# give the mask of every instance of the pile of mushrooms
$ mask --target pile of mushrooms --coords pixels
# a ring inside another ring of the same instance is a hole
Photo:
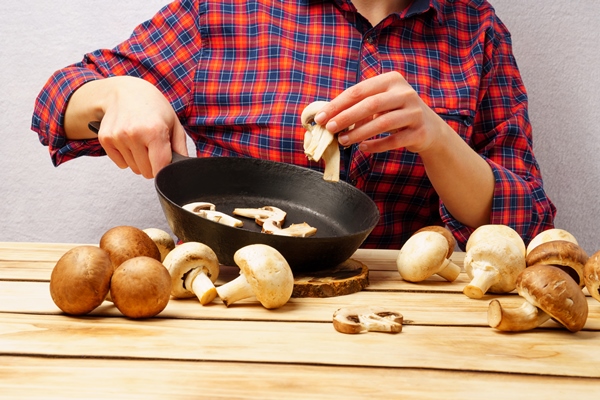
[[[481,299],[488,291],[497,294],[508,293],[516,289],[516,281],[519,274],[526,266],[525,254],[527,250],[522,239],[515,230],[505,225],[494,224],[482,225],[474,231],[469,238],[466,245],[466,255],[464,261],[464,267],[471,281],[462,292],[470,298]]]
[[[170,276],[161,262],[161,254],[159,247],[149,235],[136,227],[128,226],[119,226],[110,229],[104,233],[98,246],[85,245],[75,247],[67,252],[59,259],[52,272],[50,282],[50,293],[54,302],[63,312],[73,315],[82,315],[91,312],[106,300],[112,301],[119,311],[124,315],[131,318],[147,318],[157,315],[166,307],[170,297],[169,288]],[[154,235],[164,239],[164,235],[154,231],[149,232]]]
[[[309,160],[319,162],[322,158],[325,163],[323,180],[335,182],[339,181],[340,167],[340,152],[338,142],[334,134],[328,131],[325,127],[315,123],[314,118],[327,102],[325,101],[315,101],[304,108],[301,117],[301,121],[302,125],[306,130],[304,137],[304,150],[305,154]]]

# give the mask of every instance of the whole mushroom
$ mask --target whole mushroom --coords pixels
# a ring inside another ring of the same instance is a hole
[[[114,227],[105,232],[102,236],[99,243],[99,247],[107,251],[111,259],[114,269],[128,259],[140,256],[145,256],[153,258],[159,261],[161,260],[161,255],[157,246],[147,233],[136,227],[123,225]]]
[[[467,243],[467,250],[464,262],[464,267],[472,281],[464,288],[463,293],[471,298],[480,299],[489,291],[493,293],[508,293],[515,289],[516,281],[519,274],[526,267],[525,254],[525,245],[519,235],[511,228],[501,225],[484,225],[474,231]]]
[[[75,247],[68,251],[58,260],[51,273],[49,289],[53,301],[63,312],[73,315],[81,315],[89,313],[99,306],[105,299],[109,291],[110,283],[113,272],[112,264],[108,253],[99,247],[83,245]]]
[[[287,303],[291,297],[293,291],[294,279],[291,269],[285,258],[275,249],[265,244],[254,244],[240,248],[234,255],[234,260],[240,269],[240,275],[233,280],[216,288],[218,295],[227,307],[232,304],[243,299],[254,297],[267,309],[275,309],[281,307]]]
[[[511,309],[503,308],[499,300],[495,299],[490,302],[488,309],[488,322],[490,326],[502,331],[524,331],[536,328],[551,318],[555,320],[572,332],[576,332],[584,328],[588,315],[588,306],[586,298],[581,289],[567,273],[559,268],[548,265],[536,265],[526,268],[519,276],[516,286],[518,294],[526,300],[520,307]]]
[[[592,297],[598,301],[600,301],[600,251],[596,251],[593,255],[589,257],[584,267],[584,280],[585,286]]]
[[[161,229],[155,228],[147,228],[142,231],[145,233],[153,240],[159,250],[161,257],[162,262],[166,256],[169,252],[175,248],[175,242],[169,233]]]
[[[526,252],[528,254],[536,247],[543,243],[551,241],[559,240],[568,241],[577,245],[579,243],[574,236],[569,232],[563,229],[556,228],[552,228],[541,232],[534,237],[527,246]]]
[[[581,288],[585,285],[584,280],[584,267],[589,257],[585,251],[578,245],[572,242],[563,240],[552,240],[554,241],[543,242],[532,249],[528,254],[526,258],[527,267],[538,264],[551,265],[561,268],[570,275]]]
[[[307,159],[318,162],[322,157],[325,163],[324,175],[323,176],[324,180],[336,182],[339,181],[340,165],[340,152],[338,143],[335,136],[324,127],[315,123],[314,118],[317,114],[327,102],[323,101],[316,101],[306,106],[301,115],[301,122],[306,131],[304,138],[304,149]]]
[[[143,256],[138,256],[125,261],[114,271],[111,282],[111,295],[113,303],[121,313],[130,318],[150,318],[160,313],[168,304],[170,297],[170,275],[162,263],[154,258]]]
[[[196,242],[186,242],[178,246],[169,253],[163,262],[171,277],[171,293],[174,298],[188,298],[196,296],[202,305],[206,305],[214,300],[217,294],[214,284],[220,272],[218,258],[214,251],[208,246],[202,243]]]
[[[436,274],[449,281],[454,281],[461,272],[461,268],[452,262],[447,256],[453,252],[449,249],[449,243],[446,237],[440,233],[430,230],[423,230],[412,235],[405,243],[399,251],[396,262],[399,273],[404,280],[411,282],[420,282]]]

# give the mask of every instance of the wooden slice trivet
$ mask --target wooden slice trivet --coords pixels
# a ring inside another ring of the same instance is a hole
[[[296,274],[294,278],[295,282],[292,297],[314,297],[319,298],[332,297],[350,294],[358,292],[367,287],[369,283],[368,276],[369,271],[367,266],[356,260],[350,259],[335,267],[325,270],[310,272]]]

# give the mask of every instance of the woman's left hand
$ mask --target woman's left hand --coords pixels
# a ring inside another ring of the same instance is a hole
[[[332,133],[339,133],[338,142],[345,147],[358,142],[360,150],[375,153],[400,148],[406,148],[412,152],[419,153],[430,149],[435,143],[444,122],[436,113],[427,106],[408,82],[397,72],[390,72],[363,81],[347,89],[328,103],[315,118],[315,122],[326,127]],[[389,135],[378,137],[382,133],[388,133]],[[344,131],[353,125],[353,129]]]

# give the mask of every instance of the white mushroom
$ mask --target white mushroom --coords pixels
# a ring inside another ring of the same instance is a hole
[[[236,208],[233,210],[233,214],[236,215],[249,218],[253,218],[258,225],[262,226],[264,221],[268,219],[272,219],[279,222],[281,225],[285,220],[286,216],[286,212],[276,207],[272,206],[265,206],[260,208]]]
[[[263,222],[262,228],[262,232],[267,234],[271,234],[275,235],[293,237],[307,237],[312,236],[316,233],[317,229],[311,226],[305,222],[298,224],[292,224],[286,228],[281,228],[281,224],[277,221],[273,219],[268,219]]]
[[[155,228],[148,228],[143,230],[154,242],[159,250],[161,257],[160,261],[164,261],[165,258],[168,253],[175,248],[175,243],[173,239],[170,234],[165,231],[161,229]]]
[[[440,276],[449,281],[455,281],[462,269],[447,258],[450,252],[448,241],[442,234],[434,231],[420,231],[411,236],[405,243],[398,254],[396,262],[399,273],[404,280],[411,282],[419,282],[424,280],[435,274]]]
[[[247,298],[254,297],[267,309],[273,309],[281,307],[287,303],[293,293],[294,279],[290,266],[282,255],[275,248],[262,244],[254,244],[240,248],[234,255],[234,260],[240,269],[240,275],[233,280],[217,288],[218,295],[227,307],[236,302]]]
[[[202,305],[208,304],[216,297],[217,293],[214,284],[219,274],[219,263],[216,255],[210,247],[198,242],[187,242],[178,246],[168,254],[163,263],[171,275],[171,295],[176,298],[188,298],[196,296]]]
[[[402,331],[403,316],[398,312],[379,307],[360,307],[356,308],[341,308],[335,311],[333,315],[333,324],[335,329],[341,333],[354,334],[371,331],[397,333]]]
[[[324,127],[315,123],[314,118],[321,109],[328,102],[322,101],[317,101],[308,105],[303,111],[301,115],[301,122],[306,131],[304,138],[304,149],[307,159],[318,162],[322,157],[325,163],[324,180],[337,182],[339,181],[340,165],[340,155],[339,146],[335,136]]]

